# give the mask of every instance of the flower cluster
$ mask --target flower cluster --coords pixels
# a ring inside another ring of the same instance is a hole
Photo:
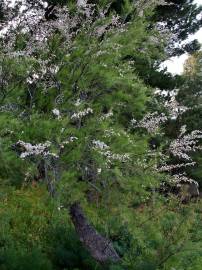
[[[189,109],[185,106],[180,105],[176,99],[176,95],[174,95],[167,101],[166,101],[164,105],[165,107],[168,111],[171,118],[172,119],[177,119],[179,115],[180,115],[187,111]]]
[[[53,115],[54,115],[58,118],[56,119],[59,119],[61,118],[60,111],[58,109],[54,108],[52,111]]]
[[[20,148],[21,150],[20,158],[24,159],[25,158],[32,156],[41,156],[46,157],[50,156],[55,158],[59,158],[57,157],[59,156],[54,153],[49,152],[48,149],[51,145],[51,142],[48,141],[43,144],[42,143],[34,145],[30,144],[32,143],[27,143],[20,140],[16,143],[16,145],[15,146]]]
[[[111,111],[107,113],[102,115],[100,118],[101,121],[103,121],[113,116],[113,112]]]
[[[113,130],[115,129],[109,128],[111,129],[106,129],[104,132],[104,137],[107,138],[115,136],[119,136],[118,137],[122,135],[118,132],[116,131]]]
[[[106,157],[107,161],[107,166],[109,166],[113,161],[128,162],[126,161],[130,160],[130,155],[128,153],[122,154],[113,153],[108,145],[103,142],[99,140],[94,140],[92,141],[93,147],[91,147],[95,150],[97,150],[102,156]]]
[[[60,147],[62,150],[65,146],[66,145],[75,141],[79,139],[78,138],[73,136],[69,137],[67,140],[63,141],[60,145]]]
[[[119,31],[124,31],[123,26],[122,28],[123,24],[121,21],[119,16],[117,15],[113,15],[111,19],[107,24],[100,26],[96,28],[95,35],[97,35],[99,37],[112,30],[115,29]]]
[[[39,65],[37,69],[30,66],[30,68],[27,72],[27,78],[26,80],[27,84],[31,85],[32,84],[37,84],[42,86],[44,90],[42,91],[47,92],[47,89],[54,87],[58,89],[60,88],[60,82],[56,77],[56,75],[59,69],[59,65],[63,64],[61,63],[59,63],[56,65],[51,64],[52,59],[51,58],[48,60],[42,60],[39,58],[40,59],[35,59],[38,63]]]
[[[112,163],[112,161],[117,161],[124,162],[124,163],[130,160],[130,155],[128,153],[122,154],[120,154],[114,153],[110,151],[105,151],[107,152],[102,152],[102,155],[106,157],[109,163]]]
[[[185,168],[191,166],[193,166],[197,163],[193,162],[186,162],[188,163],[174,164],[167,164],[160,166],[157,170],[160,172],[170,172],[176,169]]]
[[[88,109],[84,109],[83,111],[80,111],[76,113],[72,114],[71,119],[73,120],[77,120],[81,119],[86,116],[93,113],[93,110],[90,108],[86,108]]]
[[[19,106],[17,104],[13,104],[9,103],[11,104],[7,104],[0,106],[0,112],[14,112],[19,110]]]
[[[74,104],[77,108],[78,107],[81,105],[82,101],[79,97],[75,102]]]
[[[196,150],[200,150],[202,149],[201,146],[198,146],[199,140],[202,139],[202,131],[196,130],[194,131],[193,131],[189,134],[182,136],[171,142],[170,147],[169,149],[173,156],[189,161],[192,161],[192,159],[189,155],[190,152],[195,152]]]
[[[108,8],[99,8],[99,13],[95,4],[90,4],[85,0],[78,0],[74,14],[72,14],[66,6],[62,7],[59,5],[55,5],[52,12],[55,18],[54,20],[44,20],[44,10],[47,6],[47,2],[43,1],[35,1],[34,4],[30,1],[23,1],[23,8],[17,12],[16,11],[19,7],[16,2],[13,8],[9,8],[7,12],[8,20],[7,24],[0,29],[0,33],[4,38],[7,51],[12,52],[12,49],[15,43],[15,39],[14,32],[20,31],[29,35],[29,40],[26,49],[21,53],[24,55],[32,55],[37,48],[41,48],[45,49],[49,37],[53,35],[58,30],[63,36],[65,40],[65,44],[68,46],[79,33],[82,30],[87,30],[97,19],[101,19],[105,17],[108,11],[110,5],[106,5]],[[102,35],[115,28],[120,28],[123,24],[118,16],[113,15],[108,23],[103,26],[95,27],[95,35]],[[6,41],[8,31],[10,33],[9,38],[9,42]]]
[[[180,89],[174,89],[171,91],[165,90],[161,90],[157,88],[155,92],[155,95],[160,97],[163,98],[164,102],[163,102],[166,109],[169,115],[169,118],[173,119],[177,119],[180,115],[187,111],[189,108],[180,104],[179,103],[176,98],[178,94],[179,90]]]
[[[103,142],[99,140],[93,140],[92,142],[93,146],[93,150],[94,149],[104,150],[109,149],[109,146],[107,145]]]
[[[133,128],[135,128],[139,127],[144,128],[150,133],[155,133],[159,128],[160,124],[161,124],[167,121],[167,118],[165,114],[164,113],[158,114],[158,112],[153,112],[155,113],[150,113],[145,116],[142,120],[138,121],[134,119],[131,120],[131,124]]]
[[[171,183],[172,181],[175,185],[176,183],[176,186],[181,186],[183,184],[189,183],[188,184],[194,183],[196,186],[197,187],[199,186],[197,182],[194,180],[188,177],[187,177],[185,173],[181,174],[178,174],[172,175],[172,178]]]

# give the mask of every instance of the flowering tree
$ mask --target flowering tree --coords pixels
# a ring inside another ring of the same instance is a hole
[[[42,1],[25,1],[16,17],[13,8],[9,23],[3,22],[2,28],[7,27],[1,38],[1,69],[0,118],[2,129],[1,133],[2,143],[1,159],[6,161],[0,165],[0,171],[6,171],[1,176],[2,182],[8,179],[12,182],[13,174],[4,168],[11,167],[21,185],[25,186],[34,181],[46,184],[51,195],[54,199],[57,209],[68,208],[78,236],[93,257],[103,264],[109,260],[116,262],[121,260],[110,239],[101,235],[89,222],[83,211],[91,207],[99,214],[99,210],[109,211],[113,217],[120,214],[126,225],[127,221],[121,208],[129,210],[134,205],[140,205],[151,201],[154,205],[154,196],[153,191],[161,185],[163,173],[194,164],[188,152],[199,150],[200,131],[193,131],[189,136],[182,131],[179,137],[164,149],[149,149],[148,140],[154,135],[161,132],[161,125],[166,123],[169,117],[178,116],[179,106],[173,99],[165,104],[164,114],[149,110],[150,105],[155,98],[154,91],[141,80],[134,69],[136,62],[132,60],[141,57],[151,61],[157,57],[156,41],[161,45],[163,54],[164,35],[157,30],[151,30],[149,18],[150,8],[154,8],[158,1],[147,2],[140,8],[141,1],[134,2],[126,1],[118,13],[108,1],[99,1],[95,4],[84,1],[72,1],[64,5],[56,5],[55,2],[48,4]],[[189,179],[183,174],[175,174],[172,179],[178,184]],[[179,164],[168,164],[171,155],[187,161]]]

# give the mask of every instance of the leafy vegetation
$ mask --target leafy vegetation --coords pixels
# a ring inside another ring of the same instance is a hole
[[[195,161],[200,163],[202,131],[198,128],[199,123],[200,99],[195,99],[196,95],[200,97],[201,63],[201,52],[194,52],[185,66],[185,73],[181,76],[173,76],[165,70],[159,70],[161,63],[171,55],[180,54],[187,48],[173,47],[175,38],[179,43],[198,29],[201,22],[198,15],[202,10],[190,1],[166,1],[37,1],[28,0],[23,2],[17,0],[13,7],[4,1],[0,12],[1,32],[0,62],[1,66],[0,115],[0,269],[5,270],[52,270],[127,270],[200,270],[202,261],[200,184],[201,168]],[[189,53],[199,49],[199,45],[195,43]],[[188,15],[194,20],[179,22]],[[181,11],[174,14],[175,7]]]

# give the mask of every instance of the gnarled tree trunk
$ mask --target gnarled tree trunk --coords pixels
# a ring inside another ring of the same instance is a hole
[[[84,214],[82,209],[78,203],[76,203],[71,206],[70,211],[71,218],[74,225],[77,233],[80,239],[80,240],[89,252],[94,259],[101,263],[104,263],[110,261],[117,262],[121,259],[120,258],[114,248],[110,240],[104,237],[97,232],[93,226],[89,224],[87,219]]]

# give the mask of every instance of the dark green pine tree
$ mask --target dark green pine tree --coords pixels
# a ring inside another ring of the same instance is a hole
[[[165,45],[160,32],[150,28],[152,14],[150,4],[143,14],[136,11],[132,1],[113,1],[108,7],[109,1],[99,1],[96,6],[78,7],[75,1],[65,1],[64,10],[51,1],[48,7],[43,7],[42,2],[34,8],[35,1],[29,1],[28,10],[23,12],[23,16],[28,12],[28,16],[19,21],[20,25],[1,40],[0,59],[1,68],[0,105],[0,269],[13,270],[24,269],[39,270],[65,269],[74,270],[153,270],[178,268],[183,269],[199,270],[201,266],[201,246],[199,242],[202,229],[199,222],[200,208],[197,204],[182,205],[178,197],[170,194],[166,197],[160,193],[161,184],[173,178],[167,174],[162,174],[157,171],[159,161],[167,155],[167,150],[161,143],[154,147],[151,143],[154,134],[164,137],[158,124],[165,116],[151,118],[151,104],[155,104],[159,107],[153,95],[154,90],[151,86],[157,86],[146,76],[156,69],[155,61],[160,63],[165,57]],[[30,16],[30,8],[35,9],[34,16]],[[39,20],[37,11],[44,15]],[[103,7],[109,12],[104,13]],[[160,76],[166,79],[160,71]]]
[[[161,23],[161,27],[162,31],[169,30],[172,34],[170,42],[168,47],[168,51],[170,56],[179,55],[187,51],[192,52],[199,49],[199,45],[196,40],[189,45],[185,46],[180,46],[180,42],[184,41],[189,35],[194,33],[199,30],[202,25],[202,17],[201,19],[202,6],[198,7],[197,4],[194,4],[194,0],[166,0],[167,5],[163,4],[156,7],[156,11],[153,18],[154,18],[155,22]]]
[[[184,71],[183,76],[184,82],[181,86],[177,98],[180,103],[188,107],[188,110],[177,120],[177,126],[186,125],[188,131],[193,130],[202,130],[202,95],[201,91],[202,79],[202,55],[201,50],[188,58],[184,66]],[[202,157],[200,152],[195,152],[197,153],[193,153],[193,156],[198,165],[196,168],[188,170],[189,174],[196,179],[197,179],[200,184],[201,189],[202,187],[202,183],[201,179],[202,167],[201,163]]]

